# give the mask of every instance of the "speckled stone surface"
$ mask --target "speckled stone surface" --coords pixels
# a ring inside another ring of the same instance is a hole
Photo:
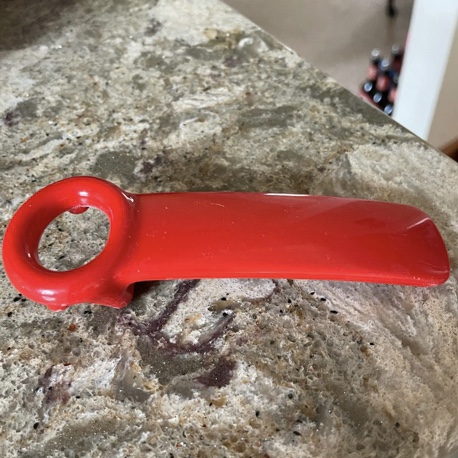
[[[364,457],[458,457],[458,314],[456,266],[458,165],[363,103],[227,7],[213,0],[19,0],[0,4],[0,188],[2,233],[18,205],[40,188],[63,177],[88,173],[105,178],[132,192],[223,190],[311,193],[376,199],[417,205],[432,216],[442,233],[450,254],[453,275],[445,285],[431,289],[313,281],[217,280],[154,282],[137,285],[134,301],[122,311],[84,303],[55,314],[17,294],[1,269],[0,316],[0,453],[2,457]],[[43,236],[41,259],[47,267],[68,269],[98,253],[108,230],[106,218],[95,210],[82,215],[60,217]]]

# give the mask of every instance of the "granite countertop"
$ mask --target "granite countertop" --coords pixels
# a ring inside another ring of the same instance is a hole
[[[452,457],[458,455],[458,314],[456,264],[458,168],[455,163],[361,101],[225,5],[214,0],[18,0],[0,5],[0,163],[1,233],[20,204],[41,187],[67,176],[89,174],[105,178],[132,192],[223,190],[322,194],[365,198],[412,204],[426,211],[438,225],[450,254],[453,275],[445,284],[431,289],[322,281],[258,280],[163,281],[138,284],[133,302],[122,310],[82,303],[57,314],[18,295],[1,270],[0,317],[0,455],[6,457],[344,457]],[[47,267],[68,269],[98,253],[108,231],[106,217],[96,211],[59,217],[43,236],[41,258]]]

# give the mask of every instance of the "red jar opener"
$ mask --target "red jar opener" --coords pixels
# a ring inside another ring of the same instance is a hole
[[[131,301],[134,282],[152,280],[198,278],[276,278],[357,281],[422,286],[439,285],[449,277],[449,263],[446,249],[437,228],[429,217],[417,208],[405,205],[355,199],[319,196],[228,192],[135,194],[129,193],[106,181],[91,177],[72,177],[47,186],[24,203],[12,218],[3,240],[3,261],[6,272],[13,285],[25,296],[54,310],[61,310],[72,304],[89,302],[121,308]],[[38,257],[38,245],[43,232],[52,220],[65,211],[82,212],[88,207],[95,207],[106,213],[110,223],[110,231],[106,246],[96,258],[83,266],[66,272],[51,271],[42,266]]]

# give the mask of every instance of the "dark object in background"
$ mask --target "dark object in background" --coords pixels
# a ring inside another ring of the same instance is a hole
[[[388,99],[387,103],[384,108],[384,111],[387,115],[392,116],[396,95],[398,83],[398,77],[395,75],[392,80],[391,86],[388,95]]]
[[[394,44],[391,48],[391,67],[393,75],[399,76],[399,75],[401,71],[403,60],[403,55],[404,53],[402,47],[396,44]]]
[[[388,101],[388,94],[390,90],[390,70],[391,68],[389,59],[383,59],[380,65],[380,73],[377,79],[376,87],[376,91],[372,99],[375,105],[383,111]]]
[[[391,48],[391,54],[390,59],[383,59],[380,50],[376,49],[372,50],[366,79],[359,89],[360,96],[365,100],[380,109],[384,111],[387,115],[391,116],[393,112],[399,76],[402,68],[404,49],[395,43]]]
[[[390,17],[395,17],[397,14],[397,10],[395,6],[395,0],[388,0],[387,3],[386,10],[386,14]]]
[[[368,69],[366,81],[362,84],[361,89],[362,95],[367,97],[372,98],[376,91],[376,84],[379,73],[379,66],[381,59],[381,51],[378,49],[374,49],[371,51],[370,62]]]

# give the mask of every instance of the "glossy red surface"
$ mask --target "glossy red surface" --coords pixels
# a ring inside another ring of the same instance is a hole
[[[449,263],[446,249],[436,226],[424,212],[411,206],[364,200],[319,196],[249,193],[198,193],[130,194],[103,180],[91,177],[74,177],[47,186],[24,203],[13,217],[7,229],[3,244],[3,259],[6,272],[12,283],[22,294],[57,311],[76,303],[89,302],[123,308],[131,300],[134,283],[139,281],[184,278],[269,278],[314,279],[389,283],[417,286],[432,286],[445,282],[449,275]],[[61,213],[68,210],[78,213],[86,207],[95,207],[105,212],[110,222],[110,232],[106,246],[96,258],[84,266],[65,272],[47,271],[38,260],[38,247],[41,235],[49,223]]]

